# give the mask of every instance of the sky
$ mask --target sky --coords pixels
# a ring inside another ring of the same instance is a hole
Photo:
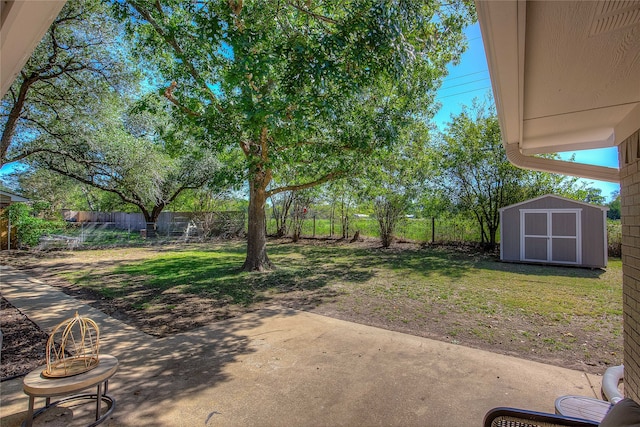
[[[463,55],[460,62],[457,66],[449,65],[449,74],[445,79],[436,99],[443,105],[433,119],[442,130],[452,116],[461,112],[463,106],[471,106],[474,98],[483,99],[488,96],[492,97],[491,83],[479,25],[477,23],[465,30],[468,40],[468,49]],[[575,162],[618,168],[618,158],[617,147],[603,149],[591,150],[584,150],[576,152],[560,153],[561,158],[568,159],[575,153]],[[611,193],[620,189],[620,184],[593,180],[581,180],[592,187],[602,189],[602,195],[610,201]]]

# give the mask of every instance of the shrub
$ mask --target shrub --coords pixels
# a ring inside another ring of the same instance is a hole
[[[612,257],[621,258],[622,236],[622,229],[620,220],[612,220],[608,219],[607,222],[608,250],[608,256]]]
[[[43,235],[49,234],[64,228],[64,223],[60,220],[50,220],[37,217],[34,216],[35,211],[33,207],[23,203],[16,203],[11,205],[5,210],[4,214],[9,220],[12,227],[16,230],[16,234],[19,246],[24,247],[32,247],[37,245]]]

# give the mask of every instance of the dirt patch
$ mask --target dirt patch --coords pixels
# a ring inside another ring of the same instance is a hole
[[[4,380],[25,374],[47,362],[45,357],[48,335],[42,331],[22,313],[10,304],[4,298],[0,297],[0,323],[3,335],[2,346],[2,354],[0,368],[0,379]]]
[[[158,247],[144,250],[122,249],[117,251],[47,252],[36,253],[16,252],[0,256],[0,264],[11,265],[120,320],[149,334],[160,337],[182,332],[270,305],[276,305],[313,312],[335,318],[533,360],[601,375],[608,366],[622,364],[622,316],[573,316],[569,318],[551,319],[529,313],[505,313],[498,309],[485,312],[468,310],[449,300],[433,298],[428,301],[418,298],[386,298],[359,283],[358,271],[344,272],[351,275],[342,283],[319,286],[311,284],[267,291],[247,305],[231,304],[223,298],[215,298],[205,293],[187,293],[169,288],[161,292],[146,285],[144,280],[130,285],[131,292],[126,298],[112,298],[71,282],[68,275],[90,269],[97,280],[116,282],[121,279],[110,272],[113,266],[150,259],[159,252],[183,249],[179,247]],[[14,346],[7,330],[9,312],[3,309],[0,318],[5,336],[2,354],[3,378],[40,364],[44,355],[43,334],[25,335]],[[319,246],[344,245],[369,252],[381,251],[377,242],[368,241],[355,243],[330,241],[310,240],[298,244]],[[453,248],[458,255],[471,259],[491,258],[495,256],[472,248]],[[415,244],[399,243],[384,254],[419,250]],[[153,294],[153,305],[141,307],[136,298]],[[19,343],[31,340],[41,343],[33,346],[34,350],[23,352],[17,350],[26,345]],[[21,321],[25,330],[33,330],[33,324],[23,316],[14,319]],[[15,365],[14,372],[5,374],[8,365]]]

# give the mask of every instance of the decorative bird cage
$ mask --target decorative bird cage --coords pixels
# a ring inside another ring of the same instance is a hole
[[[71,376],[86,372],[96,367],[99,362],[98,352],[99,348],[99,327],[92,319],[80,317],[77,312],[74,317],[66,320],[55,327],[47,342],[46,354],[47,364],[46,368],[42,373],[43,377],[58,378]]]

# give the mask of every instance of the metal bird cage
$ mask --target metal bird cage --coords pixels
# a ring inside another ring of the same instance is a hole
[[[66,320],[55,327],[47,342],[46,354],[47,364],[46,368],[42,373],[43,377],[54,378],[62,378],[84,373],[98,366],[99,360],[98,352],[99,348],[99,327],[93,320],[79,316],[77,312],[74,317]]]

